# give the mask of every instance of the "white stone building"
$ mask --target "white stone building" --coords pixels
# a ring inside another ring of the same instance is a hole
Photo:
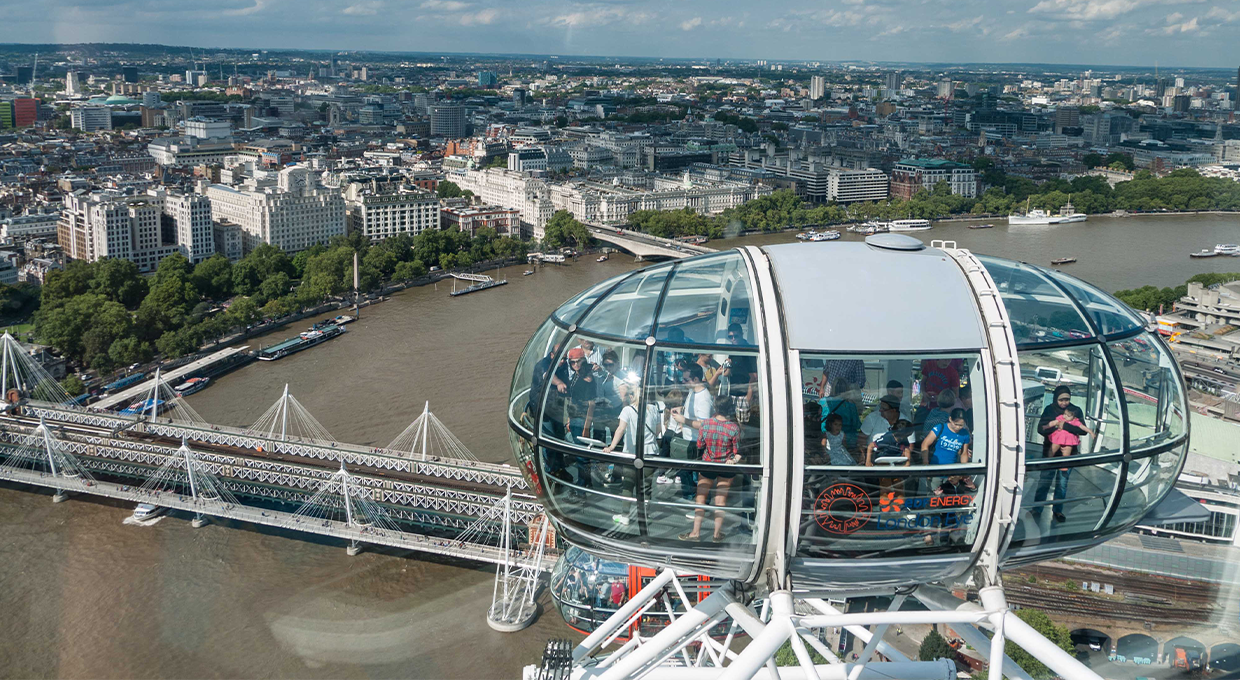
[[[335,236],[346,234],[346,219],[345,202],[339,191],[321,186],[316,178],[306,167],[294,166],[280,170],[276,186],[260,186],[254,179],[239,187],[212,185],[206,189],[206,195],[211,202],[214,219],[228,221],[241,226],[244,250],[247,254],[260,244],[266,243],[277,246],[287,253],[295,253],[318,243],[325,243]]]
[[[343,192],[346,208],[348,231],[361,233],[373,242],[404,233],[416,235],[428,230],[440,229],[440,208],[438,199],[434,194],[405,186],[392,190],[379,189],[368,183],[355,182],[347,185]]]

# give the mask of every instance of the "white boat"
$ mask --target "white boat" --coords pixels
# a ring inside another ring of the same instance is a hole
[[[132,515],[135,520],[144,520],[151,519],[160,515],[165,511],[165,508],[147,503],[139,503],[136,507]]]
[[[596,262],[603,262],[607,261],[609,258],[608,254],[604,254],[602,255],[596,259]]]
[[[1216,244],[1214,251],[1216,254],[1230,256],[1240,256],[1240,245],[1232,244]]]
[[[836,240],[841,238],[841,234],[835,230],[829,230],[821,232],[817,232],[807,240],[813,242],[818,242]]]
[[[1069,200],[1060,210],[1058,214],[1053,215],[1040,209],[1027,210],[1024,214],[1013,214],[1008,217],[1009,225],[1046,225],[1082,222],[1086,221],[1087,215],[1075,211],[1074,207]]]
[[[922,219],[906,219],[902,220],[895,220],[887,223],[886,226],[890,232],[904,232],[929,230],[933,227],[928,220]]]
[[[192,394],[205,388],[209,382],[209,378],[203,377],[191,378],[185,382],[178,385],[173,388],[180,396],[184,396]]]
[[[813,239],[817,234],[816,230],[811,229],[807,231],[797,234],[796,237],[799,240],[804,241],[808,241]]]

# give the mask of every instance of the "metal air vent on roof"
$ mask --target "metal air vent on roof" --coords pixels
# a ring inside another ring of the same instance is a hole
[[[906,251],[918,251],[926,248],[925,244],[918,239],[908,235],[895,233],[882,233],[868,236],[865,240],[866,244],[873,247],[889,250]]]

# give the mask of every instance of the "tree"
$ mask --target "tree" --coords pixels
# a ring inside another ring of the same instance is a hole
[[[115,339],[108,351],[109,356],[116,365],[127,365],[135,363],[144,363],[152,359],[153,353],[150,345],[133,336],[129,336]]]
[[[195,266],[191,279],[198,291],[205,297],[215,300],[224,300],[232,294],[232,265],[227,258],[220,253],[216,254]]]
[[[955,650],[951,647],[945,638],[934,629],[931,629],[921,643],[918,653],[918,657],[920,661],[933,661],[939,659],[954,659],[956,654]]]
[[[93,276],[88,285],[90,290],[104,298],[115,301],[129,309],[136,308],[149,291],[147,281],[141,277],[137,265],[128,259],[104,258],[95,263],[93,270]]]
[[[1045,612],[1035,609],[1023,608],[1016,612],[1017,617],[1033,628],[1041,635],[1064,651],[1071,653],[1074,649],[1068,628],[1055,624]],[[1005,643],[1005,653],[1019,666],[1037,680],[1049,680],[1056,675],[1037,659],[1011,640]]]
[[[232,327],[248,327],[261,319],[259,307],[254,299],[250,297],[242,296],[234,299],[228,309],[225,315],[226,322]]]
[[[427,267],[419,260],[415,260],[408,262],[401,262],[396,265],[394,271],[394,278],[402,281],[406,281],[423,276],[428,272]]]
[[[85,393],[86,389],[85,384],[74,374],[69,374],[61,381],[61,385],[69,395],[75,397]]]
[[[776,666],[799,666],[800,664],[793,649],[790,641],[785,641],[783,645],[777,650],[774,658]],[[827,663],[827,659],[817,652],[813,647],[806,645],[806,650],[811,659],[814,664],[823,664]]]
[[[438,195],[441,199],[455,198],[460,196],[462,192],[459,186],[453,182],[445,180],[439,182],[436,191]]]
[[[188,280],[193,272],[193,268],[186,257],[179,252],[175,252],[163,258],[158,264],[153,283],[156,286],[170,278],[176,278],[182,280]]]
[[[566,210],[560,210],[555,212],[544,228],[544,234],[543,245],[552,248],[558,248],[572,241],[578,248],[588,243],[590,236],[589,230]]]
[[[173,358],[192,353],[198,349],[199,337],[195,327],[186,327],[175,330],[170,330],[161,335],[156,342],[156,347],[165,358]]]

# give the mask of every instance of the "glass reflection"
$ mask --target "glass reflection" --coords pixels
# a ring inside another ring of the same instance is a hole
[[[549,319],[533,336],[516,364],[510,396],[509,419],[531,434],[534,430],[534,418],[537,402],[547,379],[549,378],[565,334]]]
[[[813,558],[894,556],[908,551],[957,552],[968,551],[975,533],[979,486],[984,480],[986,409],[973,409],[974,398],[985,400],[979,354],[924,355],[835,355],[802,353],[801,364],[806,465],[801,508],[798,556]]]
[[[1074,303],[1037,268],[1015,262],[979,256],[998,288],[1012,320],[1013,332],[1018,346],[1089,338],[1093,336],[1088,324]]]
[[[1132,338],[1108,343],[1122,384],[1129,418],[1129,434],[1132,452],[1138,452],[1167,442],[1184,433],[1184,397],[1179,379],[1172,366],[1171,357],[1158,339],[1147,333]]]
[[[654,312],[668,275],[671,270],[669,265],[638,272],[622,283],[594,308],[579,324],[580,328],[591,332],[643,340],[650,335],[654,319]]]
[[[1174,484],[1179,470],[1182,447],[1178,447],[1170,451],[1150,457],[1134,459],[1129,464],[1125,487],[1121,496],[1118,508],[1107,524],[1108,528],[1122,529],[1144,517],[1151,508],[1158,503]]]
[[[1027,460],[1076,455],[1086,455],[1121,452],[1123,429],[1116,387],[1100,347],[1095,345],[1048,350],[1027,350],[1020,352],[1022,383],[1026,412],[1026,434],[1029,445],[1026,455]],[[1058,444],[1052,441],[1052,437],[1061,440]],[[1065,442],[1074,442],[1066,449]]]
[[[1142,320],[1126,305],[1100,290],[1073,277],[1054,270],[1043,270],[1058,283],[1062,286],[1083,306],[1100,333],[1107,335],[1116,335],[1134,331],[1144,326]]]
[[[1027,471],[1020,516],[1012,543],[1012,550],[1049,543],[1096,530],[1105,514],[1117,487],[1120,462],[1116,460],[1091,464],[1082,460],[1066,462],[1058,466],[1049,461],[1039,462],[1036,467],[1031,465]]]
[[[739,254],[734,251],[723,255],[709,257],[679,265],[672,276],[658,321],[657,339],[676,344],[711,345],[754,345],[755,336],[751,311],[751,295],[747,269]]]

